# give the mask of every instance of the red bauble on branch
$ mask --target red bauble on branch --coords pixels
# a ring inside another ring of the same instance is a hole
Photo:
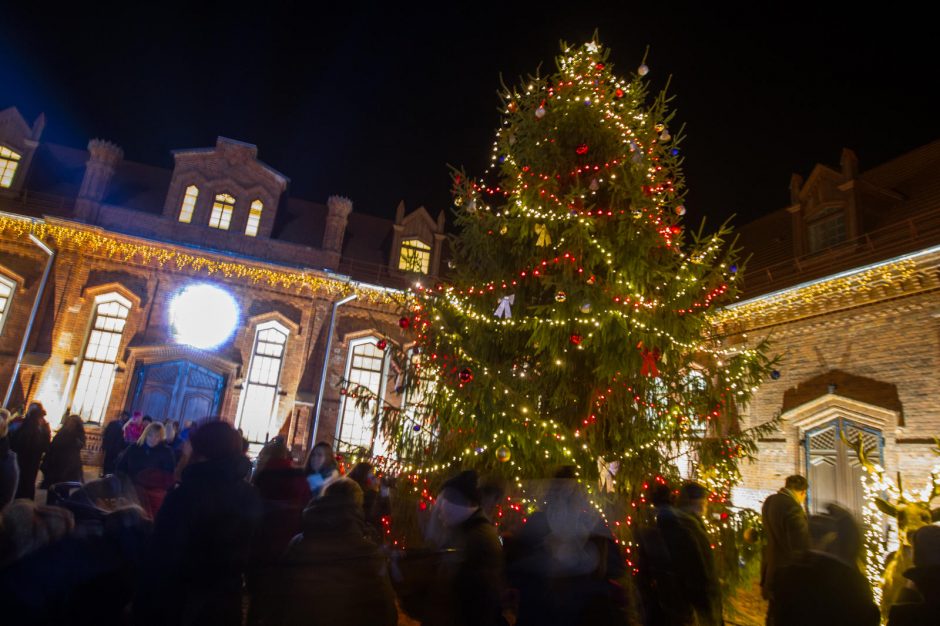
[[[589,149],[588,145],[586,144],[581,144],[576,147],[576,150],[575,150],[578,155],[584,155],[588,153]]]
[[[575,333],[570,335],[570,342],[575,345],[580,345],[582,341],[582,336],[579,334]]]
[[[376,347],[380,350],[384,351],[387,347],[387,342],[385,339],[381,339],[376,343]]]
[[[411,323],[411,320],[407,317],[402,317],[399,321],[399,325],[402,329],[406,329],[410,327]]]
[[[469,383],[473,378],[473,373],[469,368],[465,368],[459,372],[458,376],[459,380],[463,383]]]

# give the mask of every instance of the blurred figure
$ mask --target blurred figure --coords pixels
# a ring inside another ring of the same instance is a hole
[[[108,423],[103,432],[101,445],[103,453],[103,457],[102,476],[113,474],[115,470],[115,465],[120,454],[127,446],[124,437],[124,427],[130,419],[130,415],[126,411],[122,411],[119,418]]]
[[[10,448],[16,453],[20,472],[16,498],[35,499],[36,481],[42,458],[50,446],[51,432],[48,424],[44,418],[46,413],[41,403],[35,402],[30,404],[22,423],[10,436]]]
[[[123,438],[126,445],[132,445],[138,441],[145,427],[143,420],[143,414],[139,411],[134,411],[129,420],[123,425]]]
[[[696,482],[686,482],[680,488],[677,502],[678,514],[672,519],[664,515],[662,524],[658,516],[657,522],[663,533],[677,579],[683,602],[694,616],[694,623],[711,626],[723,624],[720,585],[712,549],[704,524],[708,503],[708,489]]]
[[[73,531],[75,525],[74,518],[70,512],[62,508],[35,504],[32,500],[20,499],[7,507],[0,518],[0,570],[32,553],[60,540]]]
[[[47,490],[54,484],[64,482],[84,482],[84,476],[81,455],[81,451],[86,445],[84,426],[81,417],[77,415],[70,415],[64,419],[61,427],[52,440],[49,449],[42,463],[43,480],[40,487]]]
[[[511,569],[513,586],[519,590],[518,626],[535,625],[618,625],[627,623],[625,611],[626,594],[617,581],[625,572],[625,566],[617,545],[577,479],[573,467],[567,466],[557,471],[546,493],[544,509],[530,516],[519,537]]]
[[[168,494],[156,518],[153,538],[145,560],[134,604],[135,624],[171,625],[196,624],[207,626],[241,624],[243,609],[243,580],[249,561],[252,539],[261,516],[261,505],[254,488],[243,479],[250,469],[250,463],[242,452],[241,438],[229,423],[222,421],[208,421],[195,428],[190,438],[192,458],[183,471],[180,484]]]
[[[154,421],[152,417],[153,416],[148,415],[144,415],[142,418],[141,422],[145,428],[149,425],[155,422]]]
[[[168,420],[163,423],[165,431],[165,441],[168,446],[172,449],[175,441],[177,437],[177,430],[175,422]]]
[[[653,519],[646,525],[637,530],[638,556],[637,554],[639,572],[636,578],[642,604],[642,619],[644,626],[671,626],[686,623],[691,615],[690,607],[684,600],[680,579],[675,567],[662,529],[677,525],[680,513],[675,509],[672,490],[666,482],[654,484],[649,495],[649,500],[655,511]]]
[[[19,480],[19,468],[16,455],[10,448],[9,425],[11,414],[7,409],[0,408],[0,513],[12,501],[16,492]]]
[[[126,448],[117,461],[115,471],[129,478],[134,486],[141,505],[151,518],[155,517],[161,506],[168,490],[174,483],[175,458],[165,442],[165,429],[161,423],[151,423],[144,430],[135,444]]]
[[[766,499],[762,508],[762,516],[765,540],[762,554],[760,583],[763,597],[769,601],[767,620],[768,626],[773,625],[774,605],[773,590],[776,571],[796,561],[810,545],[807,517],[804,507],[808,486],[807,480],[801,475],[791,475],[786,479],[784,488]]]
[[[504,567],[501,544],[495,528],[483,513],[476,471],[467,470],[444,482],[434,507],[434,515],[443,533],[436,539],[439,548],[445,551],[423,601],[421,624],[427,626],[462,625],[475,626],[504,624],[500,599],[503,586]]]
[[[327,485],[322,494],[304,511],[303,534],[292,542],[277,572],[263,581],[264,592],[258,596],[264,618],[261,623],[288,626],[327,624],[333,626],[392,626],[399,623],[394,597],[386,569],[385,559],[375,544],[365,537],[362,507],[363,492],[355,482],[347,478],[339,478]]]
[[[327,443],[321,441],[314,446],[309,455],[305,467],[305,474],[313,497],[317,498],[325,485],[339,477],[339,473],[332,447]]]
[[[773,620],[776,626],[877,626],[880,622],[880,612],[874,601],[870,585],[858,566],[862,545],[862,533],[849,511],[830,503],[827,514],[811,516],[808,521],[811,547],[795,562],[778,569],[774,578],[773,596],[775,600]]]
[[[494,524],[498,523],[498,515],[499,507],[505,496],[505,486],[503,482],[494,478],[490,478],[482,483],[480,487],[481,501],[481,507],[484,514]]]
[[[373,466],[366,462],[360,462],[351,469],[347,477],[358,484],[363,493],[363,505],[364,519],[371,537],[376,543],[381,543],[384,535],[382,517],[390,514],[388,499],[382,497],[380,481],[374,472]]]
[[[940,615],[940,527],[931,524],[918,529],[912,536],[914,566],[902,574],[912,582],[924,601],[913,603],[900,603],[892,606],[887,623],[888,626],[911,626],[935,623]]]

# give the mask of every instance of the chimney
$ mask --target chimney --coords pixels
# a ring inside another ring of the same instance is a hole
[[[352,210],[353,204],[351,200],[342,196],[330,196],[327,201],[327,205],[328,211],[322,246],[324,250],[334,253],[338,255],[341,253],[348,217]]]
[[[842,173],[846,180],[851,180],[856,178],[858,173],[858,159],[855,153],[851,149],[843,148],[840,161]]]
[[[107,141],[93,138],[88,145],[89,157],[79,192],[76,207],[77,217],[90,222],[95,210],[105,197],[116,167],[123,157],[123,151],[117,145]]]

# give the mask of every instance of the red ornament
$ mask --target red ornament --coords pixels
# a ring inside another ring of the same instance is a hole
[[[615,99],[619,99],[623,98],[625,94],[623,90],[619,88],[615,90]]]
[[[657,362],[660,357],[660,352],[658,348],[654,348],[651,350],[643,348],[642,355],[643,362],[640,371],[641,375],[647,376],[658,377],[659,373]],[[640,347],[642,348],[642,343]]]
[[[595,66],[597,70],[601,70],[605,67],[603,63],[602,62],[598,62]]]
[[[580,345],[582,340],[582,336],[579,334],[575,333],[570,336],[570,342],[575,345]]]
[[[399,325],[402,329],[406,329],[410,327],[411,323],[410,319],[407,317],[402,317],[399,321]]]
[[[387,347],[387,341],[384,339],[380,339],[376,344],[377,348],[384,351]]]
[[[588,153],[589,147],[585,144],[580,144],[576,149],[576,153],[579,155],[584,155]]]
[[[458,376],[459,380],[463,383],[469,383],[473,378],[473,373],[469,368],[465,368],[459,372]]]

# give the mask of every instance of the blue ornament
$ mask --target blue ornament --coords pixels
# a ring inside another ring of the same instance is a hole
[[[673,156],[677,156],[679,154],[679,150],[677,148],[673,148],[671,151],[671,153]]]
[[[775,380],[779,379],[781,375],[780,371],[776,370],[772,370],[771,375],[771,379]]]
[[[416,432],[420,432],[421,428],[421,426],[416,424],[415,426],[414,424],[413,430]]]
[[[500,155],[498,160],[499,160],[500,163],[504,163],[506,158],[505,155]]]
[[[737,272],[738,270],[738,268],[736,264],[730,266],[729,271],[733,274]]]

